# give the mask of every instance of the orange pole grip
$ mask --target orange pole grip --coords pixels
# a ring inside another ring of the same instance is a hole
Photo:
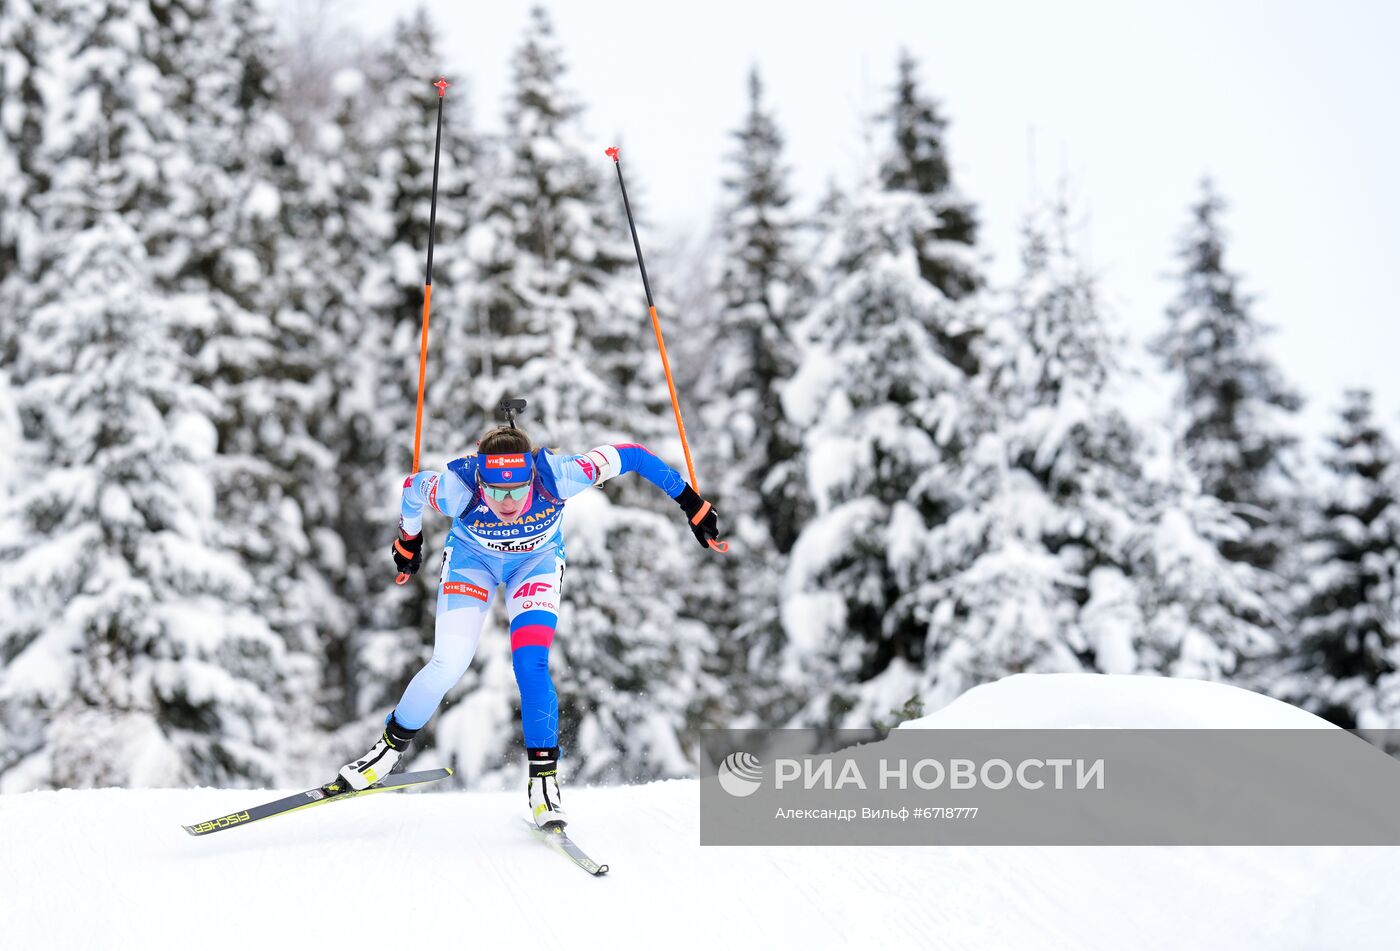
[[[700,492],[681,412],[657,311],[654,305],[648,307],[657,341],[680,438],[692,488],[698,493]],[[721,553],[728,553],[729,543],[711,539],[708,544],[712,549]],[[703,516],[710,506],[708,501],[697,517],[696,521]]]
[[[675,417],[689,474],[692,488],[698,493],[700,492],[687,439],[677,394],[672,375],[656,308],[653,304],[648,308],[658,345]]]
[[[424,403],[429,332],[430,308],[432,284],[425,284],[420,351],[420,364],[418,382],[414,450],[412,471],[415,475],[419,470],[423,409]]]
[[[425,284],[420,351],[420,363],[418,383],[413,461],[412,473],[416,475],[420,470],[420,455],[423,411],[425,392],[429,331],[431,294],[432,284]],[[401,585],[407,583],[411,576],[405,572],[396,576],[396,584]]]

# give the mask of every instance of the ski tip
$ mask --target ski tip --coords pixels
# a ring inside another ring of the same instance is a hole
[[[600,877],[607,874],[609,870],[609,866],[605,864],[599,866],[597,870],[592,873],[595,877]]]
[[[619,148],[615,146],[605,149],[605,154],[614,161],[615,164],[619,162]]]

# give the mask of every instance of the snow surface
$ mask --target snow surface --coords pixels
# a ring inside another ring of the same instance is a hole
[[[110,790],[42,792],[0,796],[0,838],[8,860],[0,864],[0,947],[17,949],[349,946],[385,934],[391,946],[505,946],[540,928],[550,946],[668,948],[881,946],[997,949],[1392,948],[1386,898],[1400,868],[1400,850],[1383,848],[699,848],[697,781],[673,780],[632,787],[571,789],[568,797],[579,843],[613,868],[603,880],[591,878],[534,840],[522,822],[523,793],[395,793],[321,808],[195,839],[179,826],[273,797],[243,790]],[[1221,685],[1141,677],[1024,675],[979,688],[915,726],[1301,726],[1308,717],[1269,699]]]

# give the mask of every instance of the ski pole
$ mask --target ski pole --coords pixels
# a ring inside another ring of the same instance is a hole
[[[626,213],[643,282],[651,320],[659,350],[692,488],[698,493],[700,491],[686,434],[676,389],[671,371],[658,315],[651,292],[635,223],[628,199],[621,167],[618,147],[609,147],[604,153],[614,161]],[[722,553],[728,553],[729,543],[712,539],[708,542],[712,549]]]
[[[420,454],[428,349],[436,204],[437,197],[444,96],[450,84],[441,76],[433,85],[438,89],[438,101],[433,169],[430,206],[430,220],[423,304],[415,431],[412,472],[415,476],[420,468]],[[396,577],[396,584],[405,584],[411,576],[405,572]]]

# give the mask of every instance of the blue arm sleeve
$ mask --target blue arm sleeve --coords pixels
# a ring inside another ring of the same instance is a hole
[[[637,444],[615,444],[615,448],[621,461],[621,469],[618,474],[636,472],[674,499],[679,494],[686,483],[679,473],[642,446]]]
[[[635,444],[602,445],[584,454],[548,458],[554,480],[560,498],[567,499],[590,487],[601,484],[616,476],[632,472],[638,473],[674,499],[686,484],[679,473],[642,446]]]
[[[400,523],[403,531],[409,535],[416,535],[422,532],[422,514],[424,506],[428,505],[440,513],[454,518],[465,508],[471,494],[465,484],[455,473],[424,470],[404,481]]]

